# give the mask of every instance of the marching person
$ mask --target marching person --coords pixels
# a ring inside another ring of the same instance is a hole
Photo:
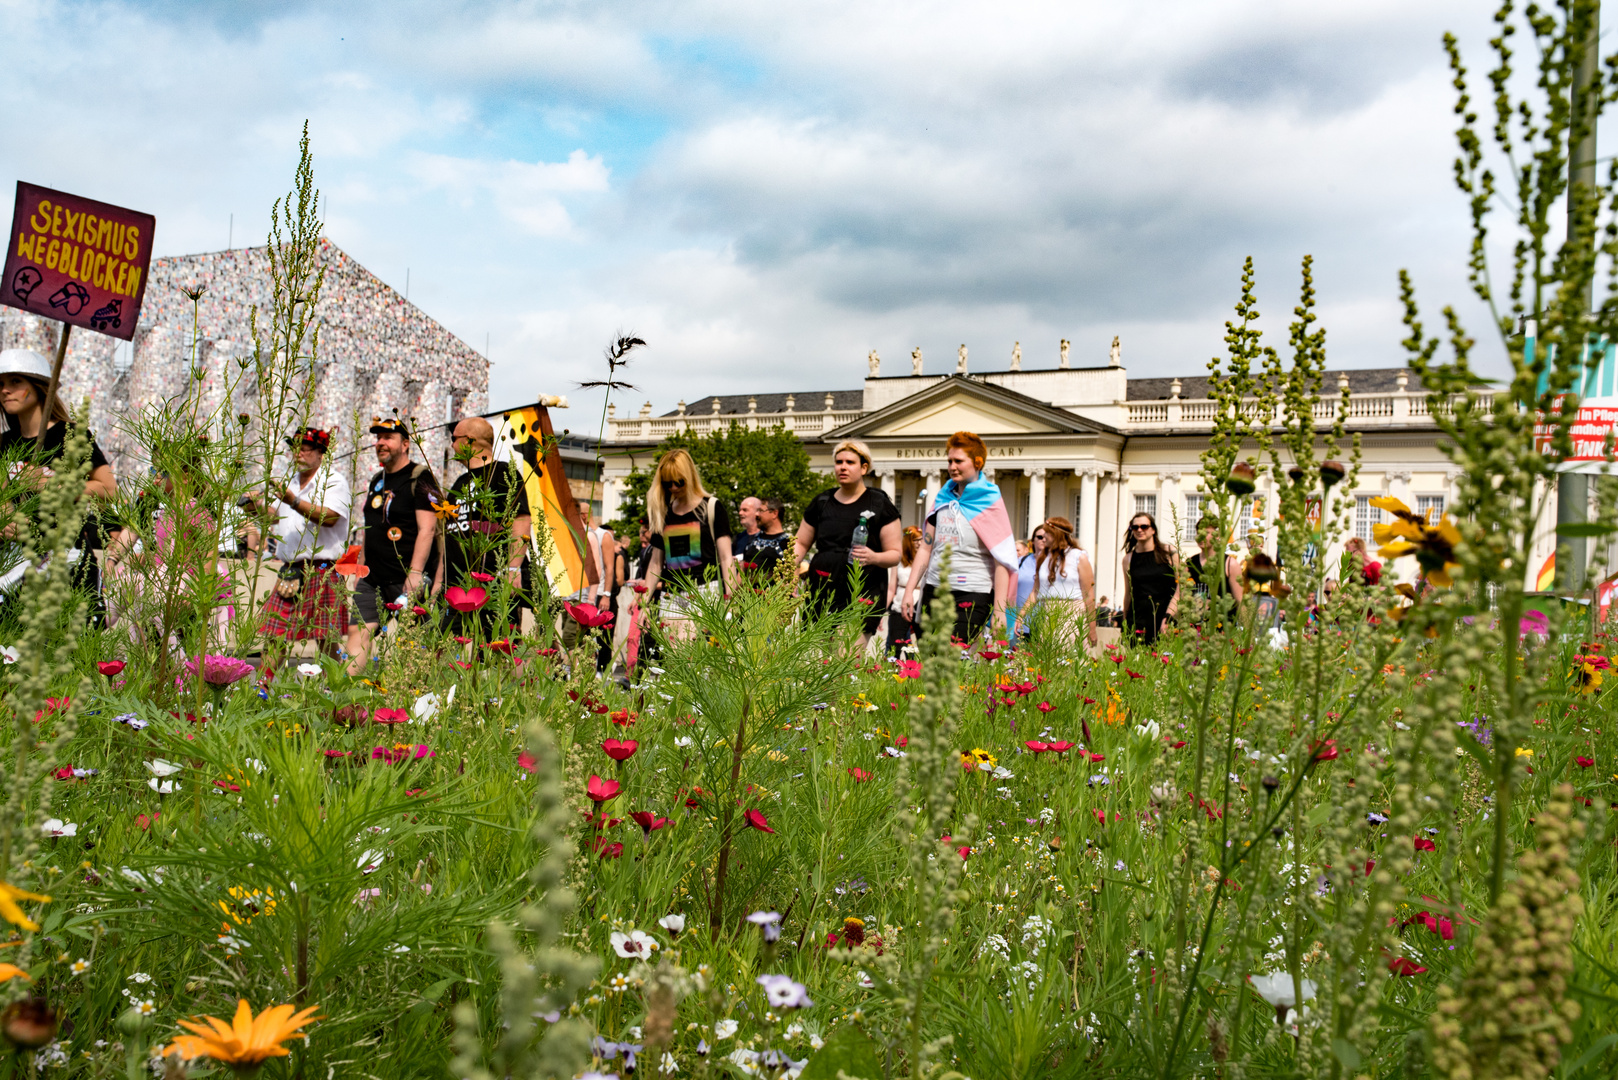
[[[345,550],[352,497],[347,479],[327,466],[325,460],[330,444],[329,431],[307,426],[285,441],[294,454],[295,475],[277,498],[271,557],[282,563],[274,586],[264,601],[261,627],[262,633],[288,641],[316,640],[324,653],[335,655],[338,640],[349,631],[346,604],[338,587],[340,577],[333,567]],[[277,658],[266,655],[261,682],[273,680]],[[243,509],[262,514],[269,512],[250,497]],[[249,546],[256,547],[258,538],[249,531]]]
[[[1122,609],[1129,641],[1139,645],[1152,645],[1177,613],[1178,585],[1176,551],[1161,542],[1153,515],[1144,512],[1133,515],[1123,540],[1124,595]]]
[[[939,582],[939,558],[934,555],[935,544],[951,550],[950,583],[955,605],[953,636],[965,644],[973,642],[992,618],[997,634],[1005,628],[1006,602],[1016,571],[1016,551],[1008,514],[998,486],[980,475],[987,458],[987,447],[976,433],[961,431],[952,435],[945,446],[949,478],[928,510],[919,551],[906,586],[902,608],[905,618],[921,624]],[[919,609],[917,601],[918,584],[921,592]]]
[[[63,456],[70,415],[57,395],[46,404],[52,365],[43,354],[25,349],[0,350],[0,408],[5,412],[6,430],[0,433],[0,460],[10,461],[14,480],[30,470],[34,486],[42,487],[50,464]],[[104,546],[97,514],[88,513],[79,537],[72,577],[74,586],[90,595],[92,618],[99,623],[104,617],[100,573],[94,552]],[[90,471],[83,490],[86,498],[110,500],[116,493],[116,483],[111,466],[91,433],[89,451]],[[42,448],[37,441],[42,425],[46,433]]]
[[[864,479],[873,466],[868,449],[856,439],[840,441],[833,451],[833,472],[839,486],[816,495],[806,507],[795,541],[793,563],[800,563],[812,545],[816,550],[808,577],[810,605],[822,610],[841,611],[856,603],[865,606],[859,647],[863,652],[882,621],[889,569],[899,564],[902,544],[898,512],[884,490],[868,487]],[[854,594],[854,566],[862,567],[859,595]]]
[[[1015,610],[1009,629],[1013,642],[1019,637],[1026,637],[1031,631],[1032,612],[1025,614],[1029,599],[1036,591],[1035,578],[1046,551],[1047,537],[1043,523],[1031,535],[1026,552],[1020,552],[1017,567]]]
[[[1080,626],[1084,625],[1090,646],[1098,646],[1098,631],[1095,616],[1094,572],[1088,554],[1076,544],[1070,520],[1059,516],[1047,519],[1035,533],[1038,552],[1032,589],[1019,610],[1019,624],[1025,624],[1034,605],[1039,604],[1044,612],[1041,617],[1048,625],[1054,625],[1063,645],[1071,646],[1077,643]]]
[[[453,508],[445,526],[446,538],[444,566],[433,587],[436,595],[449,586],[469,588],[491,583],[502,575],[514,593],[526,593],[528,544],[532,520],[526,487],[512,464],[494,459],[494,430],[488,419],[468,416],[457,424],[453,432],[454,454],[465,461],[467,471],[452,483],[447,501]],[[498,611],[492,602],[478,611],[487,632],[504,634],[512,611]],[[467,616],[451,611],[445,621],[464,629]]]
[[[784,505],[782,499],[773,496],[760,499],[756,517],[759,529],[753,538],[750,550],[744,557],[744,562],[752,564],[758,572],[767,577],[773,576],[776,566],[785,555],[793,537],[785,530],[783,521]]]
[[[637,603],[643,606],[663,582],[665,589],[659,610],[671,640],[683,640],[694,633],[691,623],[693,597],[698,593],[714,594],[722,591],[727,595],[735,587],[736,573],[729,516],[724,504],[704,490],[697,467],[687,450],[673,449],[663,455],[655,471],[655,482],[647,493],[647,515],[652,555],[645,576],[646,593],[637,594]]]
[[[887,654],[896,657],[903,648],[915,646],[917,630],[915,623],[905,617],[902,608],[902,599],[911,575],[921,536],[921,529],[913,526],[904,528],[901,537],[901,555],[899,563],[891,570],[887,596],[888,621],[887,640]]]
[[[738,517],[743,530],[733,537],[732,544],[734,556],[743,563],[756,562],[753,556],[753,549],[762,534],[762,523],[759,515],[764,501],[755,496],[749,496],[742,499],[738,505]]]
[[[349,673],[356,676],[366,670],[373,636],[380,627],[380,611],[386,605],[421,595],[437,568],[435,501],[441,499],[438,481],[428,466],[410,461],[411,441],[407,425],[396,417],[375,417],[369,431],[377,437],[374,446],[380,469],[372,476],[363,495],[363,542],[358,565],[368,568],[368,574],[357,581],[354,598],[359,618],[348,635]]]

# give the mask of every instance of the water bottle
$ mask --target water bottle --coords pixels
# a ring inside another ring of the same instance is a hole
[[[862,514],[857,523],[852,535],[851,549],[847,560],[851,564],[856,563],[852,548],[867,545],[869,536],[866,520],[867,514]]]

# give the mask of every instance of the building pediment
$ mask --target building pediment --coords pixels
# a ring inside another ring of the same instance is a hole
[[[1112,428],[1014,391],[968,377],[950,376],[916,394],[826,432],[821,438],[829,443],[845,438],[876,439],[946,438],[955,431],[973,431],[983,436],[1093,434],[1112,432]]]

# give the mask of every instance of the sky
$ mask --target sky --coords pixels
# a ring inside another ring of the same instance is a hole
[[[1402,366],[1398,269],[1411,270],[1432,326],[1443,304],[1456,304],[1480,340],[1478,367],[1500,371],[1502,352],[1466,287],[1467,204],[1452,182],[1454,95],[1440,39],[1453,30],[1477,73],[1486,71],[1490,5],[1458,0],[1147,0],[1135,3],[682,0],[576,3],[81,2],[0,0],[1,191],[22,179],[156,214],[159,256],[264,243],[271,204],[291,187],[299,133],[307,119],[329,238],[466,341],[491,357],[491,407],[569,394],[571,427],[594,429],[601,399],[575,386],[603,375],[602,347],[620,331],[643,337],[619,411],[666,410],[709,394],[858,388],[874,348],[889,374],[908,373],[910,349],[922,347],[928,372],[950,372],[964,342],[974,371],[1004,370],[1018,341],[1026,368],[1055,367],[1060,339],[1071,339],[1075,367],[1104,364],[1114,334],[1132,376],[1200,375],[1222,344],[1245,256],[1254,257],[1266,342],[1284,349],[1303,256],[1311,255],[1332,368]]]

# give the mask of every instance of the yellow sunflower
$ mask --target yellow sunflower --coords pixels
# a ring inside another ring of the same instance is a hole
[[[1429,522],[1430,515],[1418,515],[1400,500],[1389,496],[1379,496],[1369,500],[1371,506],[1388,511],[1396,517],[1393,523],[1373,525],[1373,541],[1379,545],[1378,556],[1386,560],[1410,554],[1415,556],[1431,584],[1438,587],[1450,587],[1453,583],[1452,573],[1460,568],[1454,554],[1462,539],[1452,520],[1446,514],[1436,525]]]

